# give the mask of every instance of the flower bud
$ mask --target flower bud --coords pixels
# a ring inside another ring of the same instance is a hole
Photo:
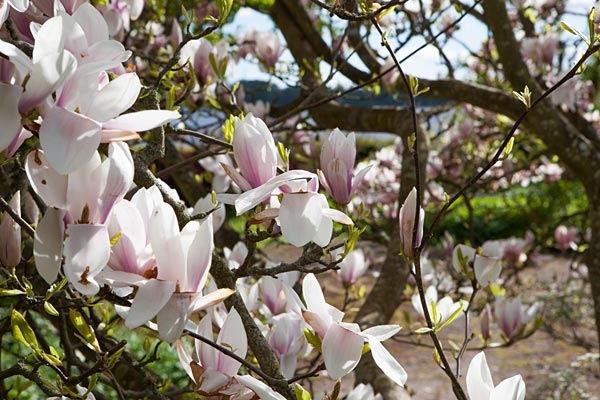
[[[417,205],[417,193],[416,188],[413,188],[406,199],[400,210],[399,217],[400,235],[400,239],[403,255],[412,259],[413,253],[413,230],[415,223],[415,213]],[[424,209],[420,206],[418,222],[416,233],[417,234],[415,242],[416,247],[420,246],[423,234],[423,225],[425,214]]]

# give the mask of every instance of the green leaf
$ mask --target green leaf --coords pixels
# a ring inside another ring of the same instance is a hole
[[[309,344],[310,344],[316,349],[320,352],[321,352],[321,340],[318,334],[306,328],[305,330],[304,328],[304,334]]]
[[[71,321],[73,325],[86,342],[90,344],[97,352],[101,352],[100,346],[93,330],[87,323],[83,317],[81,313],[73,309],[69,310],[69,316]]]
[[[60,366],[62,365],[62,361],[57,357],[51,354],[49,354],[42,352],[40,355],[45,361],[52,365],[56,366]]]
[[[31,349],[37,352],[39,348],[38,342],[34,332],[29,325],[22,314],[17,311],[18,310],[13,309],[11,315],[11,324],[14,338],[24,344]]]
[[[297,400],[311,400],[311,397],[309,392],[297,383],[294,383],[294,392]]]
[[[231,11],[233,3],[233,0],[216,0],[217,6],[219,10],[219,17],[218,21],[220,25],[224,23],[229,15]]]
[[[27,293],[19,289],[0,289],[0,296],[12,296],[23,295]]]
[[[579,37],[590,47],[590,43],[588,39],[578,30],[571,25],[566,22],[562,21],[560,23],[562,28],[568,32],[575,35]]]
[[[227,143],[232,143],[233,133],[234,135],[235,117],[231,114],[228,119],[227,119],[222,127],[223,135],[224,133],[224,138]]]
[[[588,16],[588,24],[589,36],[591,41],[594,42],[598,39],[597,38],[595,34],[595,23],[596,11],[595,7],[592,7]]]
[[[44,301],[44,310],[50,315],[54,316],[58,316],[59,314],[59,313],[56,309],[50,302],[46,301]]]
[[[65,276],[60,282],[52,284],[47,291],[45,296],[45,300],[48,300],[65,286],[67,282],[67,278]]]
[[[463,311],[464,307],[464,303],[461,299],[459,302],[460,306],[441,326],[435,331],[438,332],[455,320],[460,314]]]
[[[423,334],[428,333],[434,330],[430,329],[432,328],[427,327],[423,327],[413,331],[418,334]]]

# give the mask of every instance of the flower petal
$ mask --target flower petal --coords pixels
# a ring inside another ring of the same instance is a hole
[[[87,110],[81,110],[87,116],[101,123],[116,117],[123,112],[127,110],[134,104],[138,97],[141,87],[140,81],[136,73],[127,73],[117,77],[104,86],[94,97]]]
[[[166,281],[162,281],[155,279],[150,279],[145,284],[141,285],[132,303],[132,305],[125,321],[126,328],[133,329],[146,323],[156,316],[167,303],[175,290],[176,285],[175,282]]]
[[[240,384],[252,390],[258,395],[261,400],[285,400],[285,397],[273,390],[273,389],[257,379],[249,375],[238,376],[239,375],[234,377]]]
[[[484,352],[479,352],[472,360],[468,368],[466,379],[467,391],[470,399],[490,399],[494,387],[493,383]]]
[[[140,132],[149,130],[165,124],[180,118],[181,116],[177,111],[161,110],[145,110],[136,112],[124,114],[120,116],[103,123],[103,129],[112,130],[118,130],[130,132]]]
[[[339,379],[352,371],[357,366],[362,354],[362,350],[364,345],[364,338],[359,334],[337,324],[332,324],[329,328],[322,342],[322,350],[324,362],[329,376],[333,379]]]
[[[19,86],[0,83],[0,121],[2,121],[2,132],[0,135],[0,151],[7,149],[14,139],[19,134],[21,127],[21,117],[18,110],[18,105],[22,94],[22,90]]]
[[[56,279],[61,265],[63,250],[64,225],[63,220],[65,212],[54,208],[48,207],[47,211],[37,226],[34,239],[34,254],[37,271],[48,284],[52,284]]]
[[[286,240],[295,246],[301,247],[313,240],[317,234],[321,225],[322,217],[322,205],[318,194],[314,193],[292,193],[284,195],[279,212],[279,220],[282,233]]]
[[[520,375],[516,375],[503,381],[496,387],[494,389],[491,395],[490,400],[522,400],[525,398],[526,390],[525,383]]]
[[[397,361],[380,342],[378,339],[370,335],[367,338],[371,349],[371,353],[376,364],[390,379],[400,386],[404,386],[407,379],[407,373]]]
[[[53,107],[46,115],[40,129],[40,143],[51,166],[60,174],[67,174],[80,168],[92,158],[100,143],[100,124],[80,114],[57,107]]]
[[[66,237],[64,245],[64,251],[65,263],[63,269],[66,277],[75,287],[79,292],[85,295],[93,295],[97,293],[99,289],[99,285],[94,277],[106,266],[110,256],[110,241],[107,229],[105,225],[80,224],[67,226]]]

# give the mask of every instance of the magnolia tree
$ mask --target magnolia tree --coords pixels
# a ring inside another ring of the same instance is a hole
[[[600,332],[600,265],[597,236],[600,232],[600,161],[592,85],[577,75],[598,49],[594,10],[585,19],[588,33],[561,22],[568,10],[563,2],[450,2],[290,1],[147,2],[140,0],[103,2],[27,0],[2,2],[0,10],[0,113],[3,126],[0,135],[0,246],[3,348],[1,398],[45,395],[50,398],[139,398],[308,399],[326,392],[329,399],[408,398],[409,379],[400,354],[392,355],[384,343],[402,335],[428,344],[433,366],[443,370],[457,399],[524,399],[526,385],[519,374],[494,385],[483,348],[507,346],[530,336],[540,323],[539,304],[525,301],[510,278],[525,267],[537,240],[532,236],[463,244],[436,228],[455,201],[482,189],[493,190],[540,180],[557,181],[565,168],[585,185],[589,201],[589,276]],[[241,82],[248,70],[300,89],[291,101],[258,101]],[[448,49],[457,31],[466,23],[487,25],[488,34],[466,62],[456,61]],[[421,49],[438,51],[443,79],[428,80],[409,74],[402,65]],[[156,352],[163,342],[190,379],[153,373],[150,363],[165,371]],[[553,233],[559,250],[578,250],[582,234],[563,224]],[[391,146],[376,140],[373,152],[356,146],[372,132],[388,132],[398,137]],[[248,7],[271,18],[275,30],[266,30],[242,18]],[[392,325],[394,310],[409,298],[417,318]],[[442,334],[453,326],[463,333],[463,341],[450,350]],[[360,88],[364,94],[388,99],[380,104],[343,99]],[[378,278],[366,287],[356,283],[369,268],[378,270]],[[422,108],[417,101],[425,95],[446,100],[436,107]],[[339,382],[353,371],[357,387],[344,393]],[[432,240],[441,243],[442,257],[428,259]],[[467,367],[460,365],[467,350],[479,350]],[[404,48],[416,38],[425,44],[411,53]],[[443,123],[425,125],[434,115]],[[556,154],[562,164],[548,162]],[[532,151],[544,157],[526,158]],[[149,354],[135,357],[142,348]]]

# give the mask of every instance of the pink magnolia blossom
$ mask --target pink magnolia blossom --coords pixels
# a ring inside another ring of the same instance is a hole
[[[226,65],[229,59],[229,48],[227,42],[221,41],[215,45],[206,39],[200,38],[201,39],[190,40],[181,48],[179,64],[184,65],[188,60],[198,80],[199,85],[203,87],[211,82],[215,77],[219,76],[220,72],[213,69],[210,59],[212,57],[217,68],[224,64]]]
[[[67,175],[61,175],[50,165],[43,151],[36,150],[28,154],[25,164],[25,168],[32,187],[48,206],[48,210],[37,227],[34,243],[34,253],[38,272],[50,284],[56,279],[61,263],[61,257],[64,257],[63,271],[71,283],[83,294],[92,295],[98,291],[99,285],[95,277],[106,265],[110,256],[110,242],[106,222],[115,204],[122,200],[133,181],[133,161],[127,145],[123,143],[114,143],[109,146],[109,157],[102,162],[98,153],[94,153],[93,157],[81,168]],[[66,237],[63,248],[63,234]]]
[[[352,220],[348,216],[337,210],[330,209],[324,196],[316,192],[318,188],[318,181],[316,175],[310,172],[301,170],[292,170],[277,176],[258,187],[239,195],[235,200],[236,212],[240,215],[248,211],[269,198],[275,193],[283,194],[280,205],[272,207],[253,216],[256,221],[269,220],[277,217],[283,237],[293,245],[300,247],[312,241],[322,247],[328,245],[331,239],[333,227],[333,220],[345,224],[352,224]],[[308,183],[305,179],[309,179]]]
[[[479,254],[476,249],[460,244],[456,246],[453,252],[452,259],[453,267],[457,272],[462,273],[469,271],[472,267],[474,271],[477,282],[483,287],[487,287],[498,279],[502,270],[502,265],[500,257],[503,254],[498,242],[488,242],[482,250],[483,254]]]
[[[342,322],[344,313],[326,302],[319,283],[313,274],[307,274],[303,282],[303,296],[306,303],[306,308],[292,289],[286,285],[286,294],[295,305],[295,311],[300,312],[306,323],[310,325],[321,340],[321,349],[325,365],[330,378],[337,379],[349,373],[358,365],[365,342],[369,342],[371,353],[376,364],[389,378],[397,384],[403,386],[407,379],[407,375],[403,368],[391,355],[380,342],[396,334],[401,328],[396,325],[383,325],[372,327],[362,331],[357,324]]]
[[[20,263],[21,257],[21,226],[16,222],[12,218],[7,212],[3,212],[0,224],[0,263],[6,267],[13,267]],[[9,203],[10,208],[19,216],[21,216],[21,210],[20,191],[17,191],[13,196]]]
[[[261,119],[254,117],[251,113],[242,119],[236,117],[234,124],[234,131],[232,143],[233,147],[234,158],[239,169],[240,173],[226,164],[220,164],[235,183],[244,191],[259,187],[275,177],[277,171],[278,155],[274,140],[272,134],[264,122]]]
[[[525,325],[534,319],[537,313],[539,305],[537,303],[530,306],[527,310],[523,307],[520,295],[512,299],[501,296],[496,298],[494,309],[497,325],[508,340],[512,340],[519,336],[525,327]]]
[[[340,269],[337,273],[338,279],[346,286],[350,286],[356,283],[356,282],[367,270],[369,265],[366,260],[363,252],[360,248],[351,252],[339,263]]]
[[[403,255],[410,258],[413,256],[413,230],[415,223],[415,219],[417,195],[416,188],[413,188],[407,197],[399,212],[400,239]],[[419,207],[418,224],[416,231],[417,235],[415,242],[416,247],[420,246],[423,233],[423,225],[425,216],[425,212],[422,207]]]
[[[373,387],[369,384],[360,383],[349,392],[345,399],[348,400],[384,400],[381,394],[375,395]]]
[[[208,397],[213,396],[225,395],[234,398],[249,398],[253,396],[250,390],[257,394],[261,399],[270,400],[284,400],[285,398],[263,383],[248,375],[243,376],[237,375],[241,363],[211,346],[203,342],[197,340],[191,357],[187,352],[182,342],[177,341],[176,345],[180,363],[188,375],[195,382],[195,392]],[[233,307],[229,312],[222,326],[215,343],[226,347],[241,358],[245,358],[247,351],[247,339],[245,329],[238,313]],[[212,320],[207,314],[200,322],[197,327],[196,333],[208,339],[213,339]]]
[[[429,286],[425,293],[425,298],[427,302],[427,310],[435,326],[443,325],[448,319],[448,318],[458,310],[464,307],[464,302],[454,302],[451,297],[445,296],[441,299],[438,300],[438,293],[435,286]],[[424,309],[418,293],[415,293],[411,299],[412,304],[415,310],[424,318]],[[435,304],[435,315],[433,312],[433,307]]]
[[[556,247],[563,251],[569,250],[577,250],[579,239],[580,241],[579,234],[577,228],[573,227],[568,227],[568,228],[564,225],[559,225],[555,230],[554,235],[556,242]]]
[[[331,133],[323,142],[320,157],[320,164],[321,168],[318,172],[319,177],[322,184],[326,190],[337,203],[342,204],[346,204],[350,201],[357,183],[361,181],[369,169],[369,167],[363,168],[353,180],[353,172],[356,154],[355,135],[351,132],[346,138],[340,130],[336,128]]]
[[[260,32],[255,34],[255,45],[254,52],[261,64],[261,69],[265,70],[265,72],[272,71],[275,67],[280,57],[285,50],[285,46],[281,44],[281,39],[277,33],[268,31],[266,32]]]
[[[305,348],[307,343],[303,333],[304,323],[303,319],[297,313],[285,313],[272,317],[271,322],[272,326],[268,336],[268,342],[275,352],[277,356],[283,376],[290,380],[293,376],[296,369],[298,354],[301,350]]]
[[[472,360],[468,369],[466,378],[467,392],[471,400],[524,400],[526,391],[525,384],[520,374],[516,375],[503,381],[498,385],[494,386],[493,382],[484,352],[479,352]]]

